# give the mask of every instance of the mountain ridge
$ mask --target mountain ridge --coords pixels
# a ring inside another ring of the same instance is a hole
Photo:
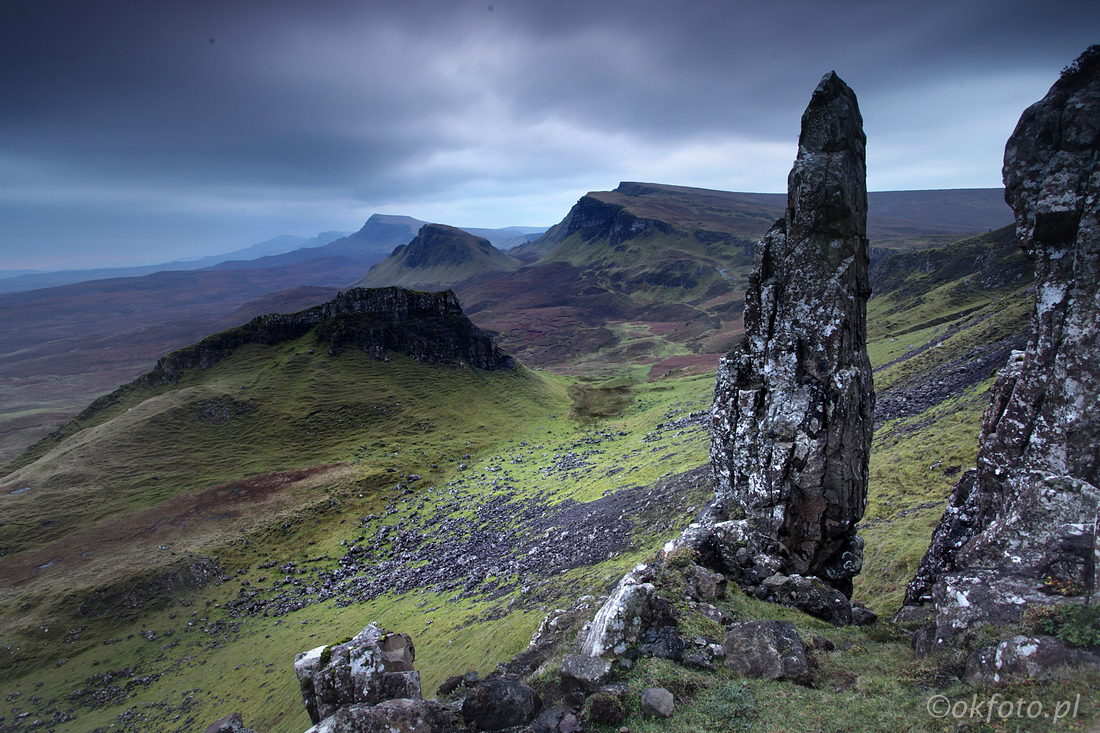
[[[440,224],[424,224],[409,243],[398,245],[386,259],[374,265],[355,283],[355,287],[381,287],[393,285],[428,290],[446,288],[471,279],[515,270],[519,266],[517,261],[492,245],[488,239],[471,234],[465,230]]]

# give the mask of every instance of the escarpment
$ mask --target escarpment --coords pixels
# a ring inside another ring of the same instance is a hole
[[[499,349],[490,336],[479,329],[465,316],[453,291],[431,293],[391,287],[374,289],[355,288],[342,293],[327,303],[292,314],[271,314],[258,317],[243,326],[212,335],[195,344],[162,357],[155,368],[139,380],[149,383],[175,383],[182,371],[197,367],[208,369],[240,347],[249,344],[271,345],[301,337],[313,329],[321,342],[328,344],[328,352],[333,355],[346,348],[360,349],[380,361],[388,351],[402,353],[422,363],[449,363],[460,360],[472,366],[489,370],[512,367],[513,360]]]
[[[866,228],[865,137],[855,94],[833,72],[822,78],[803,117],[798,157],[790,174],[787,212],[759,242],[746,299],[744,340],[720,362],[716,381],[711,453],[716,489],[717,540],[725,571],[741,575],[743,584],[756,585],[774,573],[815,577],[850,597],[852,577],[862,568],[862,545],[855,528],[864,511],[874,408],[871,367],[866,352],[866,302],[870,293]]]
[[[1100,550],[1097,534],[1100,475],[1100,324],[1100,164],[1096,163],[1100,145],[1100,47],[1093,47],[1062,75],[1042,100],[1026,109],[1007,144],[1003,170],[1007,202],[1013,207],[1020,244],[1036,262],[1036,298],[1028,343],[999,374],[983,418],[977,462],[956,484],[928,551],[906,592],[905,605],[932,605],[937,615],[930,646],[947,643],[958,631],[978,623],[1010,623],[1018,620],[1026,603],[1054,603],[1086,598],[1097,591],[1096,565]]]
[[[563,230],[559,235],[561,240],[579,231],[586,240],[601,235],[608,235],[610,246],[617,247],[627,240],[641,236],[651,231],[667,234],[672,232],[672,228],[667,222],[652,218],[640,217],[618,202],[600,200],[597,194],[590,194],[581,198],[562,223]],[[628,195],[622,185],[615,191]]]

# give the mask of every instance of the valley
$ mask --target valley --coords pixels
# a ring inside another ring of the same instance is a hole
[[[381,360],[367,343],[343,347],[335,335],[357,333],[332,321],[262,343],[239,335],[306,322],[298,315],[236,327],[161,361],[152,373],[100,399],[5,467],[0,482],[0,687],[5,695],[0,731],[192,731],[234,710],[259,731],[295,733],[310,726],[291,665],[296,653],[352,635],[370,621],[413,635],[426,696],[451,675],[477,669],[483,676],[525,649],[534,632],[554,618],[552,661],[620,577],[682,531],[714,496],[708,464],[709,420],[717,361],[741,336],[742,299],[752,263],[750,237],[737,230],[681,228],[692,190],[627,188],[608,200],[628,207],[569,233],[569,217],[541,241],[512,250],[520,265],[503,276],[479,274],[454,285],[465,314],[493,333],[516,364],[488,371],[465,364],[469,357],[435,363],[387,347]],[[804,638],[827,637],[835,648],[813,652],[816,686],[805,688],[779,682],[742,683],[654,658],[642,660],[626,681],[675,690],[696,730],[792,730],[806,717],[846,721],[850,730],[939,730],[922,708],[930,693],[965,698],[959,658],[914,657],[907,627],[890,623],[957,476],[975,460],[977,432],[995,373],[1027,336],[1034,275],[1009,226],[936,247],[936,233],[895,226],[896,239],[879,241],[871,271],[868,345],[878,396],[867,511],[859,528],[867,548],[854,595],[882,617],[876,626],[839,628],[733,590],[717,607],[729,618],[790,620]],[[241,307],[237,324],[265,313],[291,313],[334,299],[336,287],[318,285],[276,293]],[[1095,683],[1083,672],[1027,692],[1053,704]],[[638,716],[630,730],[672,730]],[[672,219],[661,224],[631,224],[646,212]],[[710,637],[721,630],[702,625],[694,633]],[[726,717],[706,717],[719,703]]]

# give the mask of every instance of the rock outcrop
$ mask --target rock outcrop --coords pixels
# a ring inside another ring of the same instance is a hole
[[[462,711],[463,720],[475,730],[494,731],[524,725],[532,721],[542,708],[541,698],[532,688],[520,679],[502,676],[481,681],[463,700]]]
[[[390,634],[372,622],[349,641],[335,645],[321,646],[298,655],[294,664],[304,704],[312,721],[316,726],[345,708],[356,707],[360,710],[353,717],[367,715],[365,709],[389,700],[421,700],[420,675],[413,668],[415,650],[407,634]]]
[[[1069,667],[1090,667],[1100,671],[1100,655],[1066,647],[1059,639],[1047,636],[1036,637],[1017,635],[998,644],[978,650],[968,658],[963,678],[970,684],[990,686],[1005,683],[1047,679],[1055,676]]]
[[[216,721],[205,728],[203,733],[257,733],[254,730],[245,726],[240,713],[232,713]]]
[[[639,566],[620,580],[596,615],[581,648],[581,655],[597,657],[608,653],[620,654],[630,646],[639,642],[646,631],[658,626],[657,618],[661,615],[655,588],[651,583],[644,581],[646,566]]]
[[[856,96],[832,71],[820,82],[802,119],[798,156],[790,175],[786,217],[775,224],[758,245],[746,300],[744,341],[721,361],[716,380],[711,455],[716,485],[715,519],[720,521],[715,539],[726,561],[723,570],[737,576],[742,585],[755,585],[772,574],[814,576],[850,596],[852,577],[862,569],[862,543],[855,532],[866,503],[867,471],[874,412],[872,373],[866,351],[866,302],[870,293],[866,228],[865,139]]]
[[[1015,211],[1018,238],[1036,262],[1036,300],[1029,342],[999,374],[982,424],[977,465],[957,481],[927,553],[906,592],[905,605],[933,604],[936,612],[935,649],[961,629],[980,623],[1017,622],[1025,605],[1086,597],[1096,593],[1100,494],[1100,192],[1100,47],[1094,46],[1065,71],[1043,100],[1026,109],[1007,144],[1004,163],[1005,197]]]
[[[160,359],[153,370],[136,381],[140,383],[175,383],[183,371],[193,368],[209,369],[245,344],[273,345],[298,338],[313,330],[332,356],[347,348],[362,350],[378,360],[385,360],[387,351],[402,353],[421,363],[451,363],[459,361],[487,370],[510,368],[515,362],[498,348],[490,336],[479,329],[465,316],[455,294],[450,291],[432,293],[389,287],[373,289],[354,288],[340,294],[331,301],[293,314],[271,314],[255,318],[247,324],[212,335],[195,344],[170,353]]]

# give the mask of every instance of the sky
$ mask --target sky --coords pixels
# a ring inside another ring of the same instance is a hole
[[[1063,68],[1100,37],[1100,2],[739,0],[492,1],[158,0],[6,0],[0,4],[0,271],[146,264],[231,251],[281,235],[358,230],[374,212],[469,227],[548,226],[560,221],[581,195],[626,181],[646,181],[738,191],[783,192],[795,154],[801,114],[822,75],[834,69],[857,93],[865,125],[869,190],[999,187],[1004,144],[1024,109],[1044,95]]]

